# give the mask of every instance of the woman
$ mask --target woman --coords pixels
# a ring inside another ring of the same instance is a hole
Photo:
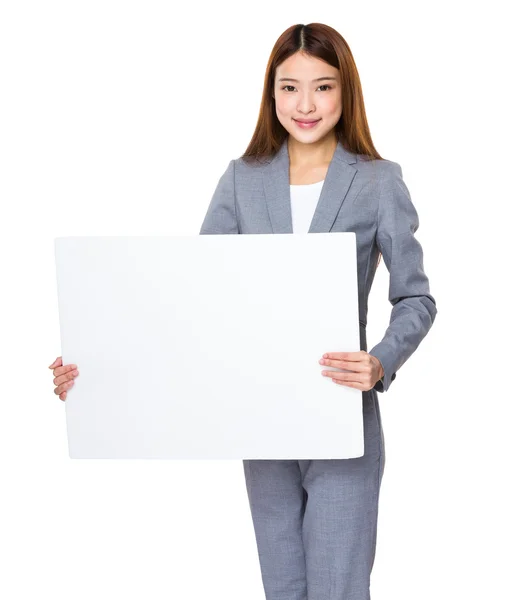
[[[370,576],[375,556],[379,491],[385,462],[385,449],[377,392],[387,392],[399,369],[416,349],[433,324],[437,311],[423,267],[422,249],[414,234],[420,224],[398,163],[383,159],[374,148],[367,124],[360,81],[350,49],[340,34],[325,24],[292,25],[277,40],[268,63],[259,118],[252,139],[244,155],[230,163],[218,182],[199,234],[305,233],[351,231],[356,232],[361,352],[327,351],[318,363],[344,370],[321,372],[337,384],[362,390],[365,445],[365,456],[353,459],[307,460],[244,460],[243,464],[256,539],[266,600],[369,600]],[[382,341],[366,352],[367,300],[381,252],[390,275],[389,299],[393,307],[390,322]],[[54,371],[55,392],[63,401],[77,373],[75,365],[62,366],[61,356],[50,366]]]

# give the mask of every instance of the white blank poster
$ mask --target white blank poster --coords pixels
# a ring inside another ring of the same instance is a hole
[[[305,234],[211,235],[160,237],[66,237],[55,239],[57,284],[63,364],[77,363],[80,374],[68,394],[65,405],[70,458],[249,459],[309,459],[358,457],[364,454],[362,392],[336,383],[320,374],[325,367],[317,362],[326,351],[360,351],[355,232]]]

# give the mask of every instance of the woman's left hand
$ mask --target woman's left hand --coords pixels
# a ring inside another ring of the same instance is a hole
[[[324,354],[319,363],[326,366],[349,370],[351,372],[326,371],[322,371],[322,375],[330,377],[335,383],[365,391],[372,389],[377,381],[383,377],[384,371],[380,360],[364,351],[356,352],[331,352]]]

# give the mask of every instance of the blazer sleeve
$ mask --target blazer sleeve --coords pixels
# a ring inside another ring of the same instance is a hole
[[[414,352],[433,325],[437,312],[436,302],[430,292],[428,279],[424,271],[422,247],[414,235],[419,226],[419,218],[403,179],[401,166],[397,162],[388,161],[381,179],[376,240],[390,275],[389,284],[389,300],[392,306],[389,325],[382,340],[368,352],[379,359],[383,367],[384,375],[373,388],[380,392],[387,392],[398,370]]]
[[[234,166],[235,160],[232,159],[225,171],[221,176],[216,187],[200,229],[199,235],[208,234],[238,234],[239,230],[236,211],[235,191],[234,182]]]

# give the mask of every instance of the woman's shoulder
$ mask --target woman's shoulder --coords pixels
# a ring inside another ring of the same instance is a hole
[[[401,168],[399,163],[395,161],[388,159],[382,158],[378,159],[370,158],[365,155],[358,154],[357,157],[356,169],[379,170],[379,172],[383,173]]]
[[[351,166],[356,167],[359,177],[371,184],[372,182],[375,192],[387,186],[391,183],[401,181],[402,179],[402,169],[400,164],[396,161],[388,159],[369,159],[362,156],[358,155],[357,163]]]
[[[234,165],[237,170],[244,170],[248,172],[260,171],[260,170],[265,168],[272,161],[272,157],[262,158],[254,157],[250,157],[240,156],[240,157],[233,159]]]

